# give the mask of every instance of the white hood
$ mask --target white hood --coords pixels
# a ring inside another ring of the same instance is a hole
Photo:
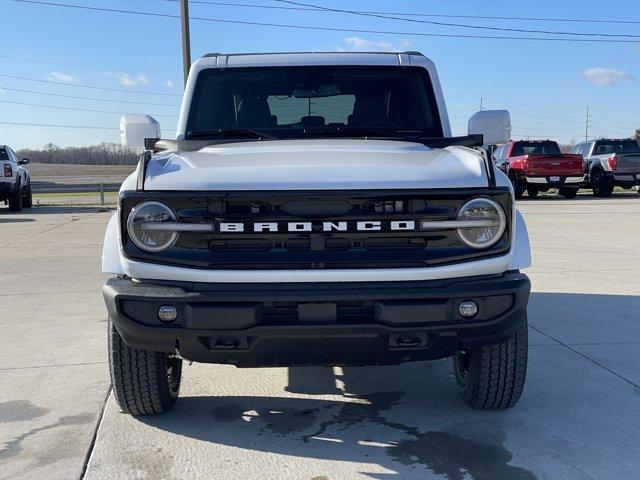
[[[327,140],[293,140],[242,142],[206,147],[198,151],[167,153],[151,160],[147,166],[146,190],[180,191],[217,190],[307,190],[374,189],[448,188],[484,187],[488,185],[485,167],[480,156],[472,150],[464,147],[450,147],[443,149],[431,149],[421,144],[395,141],[331,139]]]

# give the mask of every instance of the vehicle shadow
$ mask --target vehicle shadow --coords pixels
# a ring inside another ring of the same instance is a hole
[[[574,199],[566,199],[562,196],[558,194],[539,195],[535,197],[530,197],[526,195],[519,199],[515,203],[524,202],[565,201],[569,202],[576,201],[588,201],[605,202],[613,199],[636,200],[640,200],[640,194],[634,191],[629,191],[627,192],[618,192],[614,193],[608,197],[597,197],[589,192],[580,192]]]
[[[45,214],[49,215],[54,214],[75,214],[98,213],[115,210],[115,207],[103,206],[98,207],[88,206],[69,206],[65,205],[55,206],[40,206],[34,205],[32,208],[24,209],[20,212],[10,212],[8,207],[4,208],[0,207],[0,214],[3,218],[0,219],[3,222],[25,222],[34,221],[34,218],[23,218],[26,216],[33,214]],[[18,218],[8,218],[15,215]]]
[[[147,417],[140,419],[151,426],[202,441],[242,448],[247,450],[318,459],[371,464],[373,472],[361,472],[373,479],[388,478],[389,474],[378,474],[374,472],[380,468],[400,474],[400,478],[423,478],[419,471],[428,469],[434,474],[453,480],[462,479],[464,471],[474,479],[487,480],[502,479],[527,480],[537,478],[531,471],[510,464],[514,456],[504,445],[505,435],[501,427],[501,420],[491,413],[480,418],[463,405],[444,370],[442,361],[425,364],[409,364],[392,367],[344,368],[338,376],[332,368],[290,368],[286,391],[299,396],[268,397],[264,396],[208,397],[182,397],[171,413],[162,417]],[[429,409],[438,416],[445,415],[462,419],[476,416],[473,429],[445,426],[436,421],[432,429],[414,425],[410,418],[421,418],[419,410],[423,411],[425,423],[429,423]],[[416,391],[406,391],[401,382],[389,382],[391,378],[402,379],[419,377],[424,386]],[[425,409],[418,400],[430,399],[432,406]],[[308,395],[322,395],[317,398],[300,398],[300,394]],[[342,390],[336,387],[337,383],[343,384]]]
[[[598,431],[589,423],[608,422],[607,431],[615,432],[621,419],[604,413],[629,402],[616,389],[630,386],[566,345],[575,339],[577,351],[596,340],[612,347],[623,339],[640,343],[640,327],[626,312],[640,311],[640,296],[545,293],[533,293],[529,311],[530,335],[529,378],[522,400],[516,408],[497,412],[472,410],[458,396],[449,360],[409,363],[396,366],[346,368],[296,367],[287,369],[287,383],[283,391],[271,396],[255,394],[181,397],[171,412],[160,417],[144,417],[139,420],[155,428],[200,441],[265,453],[371,465],[371,471],[361,473],[372,479],[441,477],[450,480],[536,479],[536,473],[520,465],[521,459],[544,458],[568,475],[580,473],[572,469],[572,460],[554,458],[559,448],[572,448],[576,438],[588,437]],[[615,385],[610,393],[614,405],[603,405],[600,390]],[[237,382],[253,377],[240,370],[229,370]],[[547,438],[545,431],[550,428],[562,434]],[[585,382],[581,379],[595,377],[599,381]]]

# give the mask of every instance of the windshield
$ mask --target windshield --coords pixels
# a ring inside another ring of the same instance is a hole
[[[221,131],[261,131],[283,138],[302,132],[355,129],[369,129],[395,131],[418,131],[426,137],[441,138],[443,134],[433,89],[427,70],[416,67],[344,66],[313,66],[309,67],[273,67],[214,69],[204,70],[198,77],[187,125],[187,139],[209,131],[212,135]]]
[[[594,150],[594,155],[609,154],[617,153],[618,154],[629,154],[640,153],[640,145],[637,141],[631,140],[621,140],[617,141],[613,141],[597,142],[596,146]]]
[[[511,156],[538,155],[560,155],[561,151],[557,143],[549,141],[547,142],[515,142]]]
[[[9,160],[8,154],[5,148],[4,147],[0,147],[0,161],[5,160]]]

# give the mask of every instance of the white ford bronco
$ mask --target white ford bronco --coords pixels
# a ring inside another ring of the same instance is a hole
[[[473,408],[504,409],[517,403],[524,385],[527,360],[527,305],[531,283],[519,270],[530,265],[530,249],[526,227],[515,207],[512,183],[488,159],[483,145],[507,142],[511,129],[507,111],[482,112],[471,118],[469,136],[453,137],[435,64],[419,53],[210,54],[193,63],[186,87],[175,141],[157,138],[158,123],[146,116],[122,117],[122,137],[129,146],[142,142],[147,146],[136,171],[121,186],[118,210],[107,226],[102,269],[112,275],[103,288],[109,319],[110,368],[115,396],[122,410],[137,416],[168,411],[178,398],[183,360],[235,365],[239,367],[387,365],[451,357],[461,396]]]

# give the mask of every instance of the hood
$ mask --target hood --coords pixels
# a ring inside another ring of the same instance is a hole
[[[391,141],[330,139],[326,140],[293,140],[240,142],[206,147],[194,152],[168,152],[151,159],[148,164],[145,190],[183,191],[204,190],[304,190],[457,188],[486,187],[488,183],[482,158],[473,150],[462,147],[449,147],[442,149],[431,149],[421,144]]]

